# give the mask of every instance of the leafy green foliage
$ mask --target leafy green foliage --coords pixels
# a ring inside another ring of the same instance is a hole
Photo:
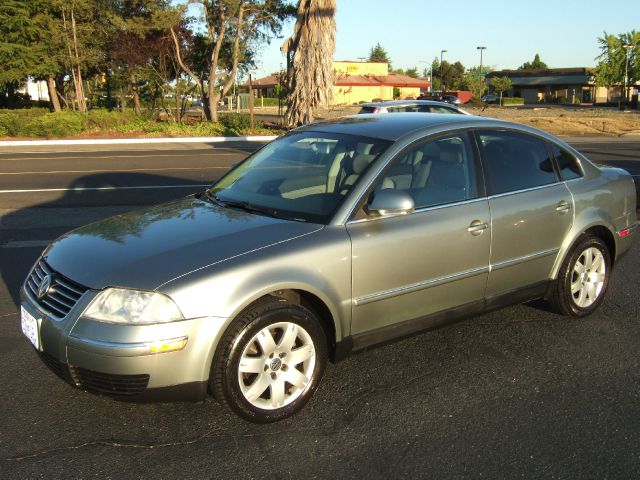
[[[539,54],[536,53],[534,58],[532,62],[526,62],[521,65],[517,70],[524,70],[528,71],[533,70],[541,70],[548,69],[548,65],[541,60]]]
[[[502,94],[510,89],[512,83],[509,77],[504,76],[502,77],[497,77],[497,76],[490,79],[489,83],[497,93]]]
[[[598,42],[601,53],[596,59],[599,62],[596,68],[596,84],[600,86],[606,86],[623,83],[627,58],[627,51],[622,45],[631,45],[628,54],[629,58],[628,63],[628,70],[629,84],[633,84],[640,79],[640,32],[634,30],[616,35],[603,32],[603,36],[598,38]]]
[[[368,61],[371,62],[376,62],[385,63],[385,62],[389,64],[389,68],[391,69],[391,61],[387,52],[379,42],[375,46],[371,48]]]

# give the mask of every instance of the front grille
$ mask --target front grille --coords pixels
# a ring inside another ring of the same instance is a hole
[[[40,259],[32,271],[25,284],[25,289],[33,301],[39,305],[43,311],[53,318],[60,319],[64,318],[75,305],[88,288],[74,282],[51,269],[43,259]],[[50,286],[44,296],[38,297],[38,291],[44,280],[48,275],[50,282]]]
[[[86,390],[106,395],[123,397],[136,395],[142,393],[146,388],[148,384],[150,376],[148,374],[128,375],[120,375],[98,372],[71,365],[70,366],[70,371],[75,384]]]

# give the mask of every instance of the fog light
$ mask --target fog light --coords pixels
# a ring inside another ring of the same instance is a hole
[[[170,339],[157,341],[150,343],[149,349],[150,353],[162,353],[182,350],[186,346],[188,338],[186,337],[181,337]]]

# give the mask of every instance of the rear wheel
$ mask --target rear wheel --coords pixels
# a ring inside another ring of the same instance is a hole
[[[318,386],[327,358],[327,342],[322,328],[313,313],[303,307],[272,298],[260,301],[237,318],[226,333],[219,346],[213,361],[210,379],[210,386],[215,396],[244,418],[257,423],[266,423],[276,421],[292,415],[304,406]]]
[[[577,243],[565,260],[561,268],[557,279],[554,284],[550,298],[550,302],[559,313],[579,317],[591,314],[601,303],[604,297],[608,284],[611,267],[610,255],[607,246],[600,238],[588,236]]]

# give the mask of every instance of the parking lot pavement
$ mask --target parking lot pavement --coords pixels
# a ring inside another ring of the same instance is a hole
[[[0,195],[1,222],[0,227],[0,357],[3,361],[0,401],[0,478],[177,478],[362,478],[638,478],[640,474],[640,356],[640,316],[637,287],[640,283],[640,251],[637,244],[614,270],[608,296],[600,310],[584,320],[567,319],[548,312],[540,302],[507,308],[359,354],[328,368],[318,393],[299,415],[278,424],[257,426],[242,421],[210,399],[200,403],[132,404],[84,393],[64,383],[43,365],[20,331],[17,309],[18,287],[46,241],[74,225],[200,189],[199,160],[209,166],[233,162],[230,157],[193,157],[184,173],[150,172],[121,173],[107,180],[112,189]],[[31,189],[64,188],[97,174],[68,173],[31,176]],[[626,162],[638,161],[638,154],[597,146],[602,156],[630,155]],[[161,188],[182,182],[193,182],[181,190]],[[116,190],[123,186],[161,187],[143,190]],[[182,151],[167,163],[185,162]],[[150,158],[141,168],[161,161]],[[88,160],[99,167],[105,160]],[[56,169],[64,170],[66,163],[58,163]]]

